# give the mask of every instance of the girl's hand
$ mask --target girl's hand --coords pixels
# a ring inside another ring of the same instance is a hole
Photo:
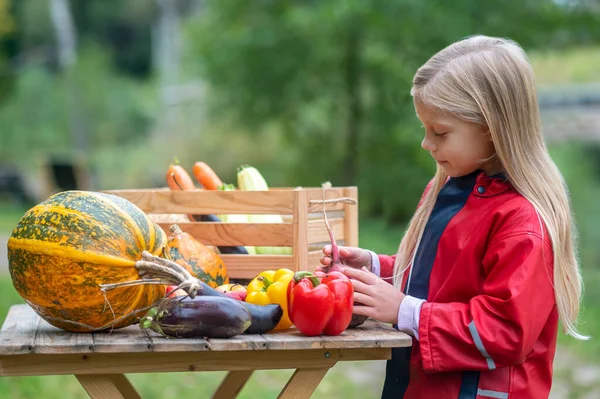
[[[364,266],[370,271],[372,266],[371,255],[368,251],[361,248],[338,246],[341,261],[347,266],[358,269]],[[330,265],[332,261],[331,255],[332,245],[327,245],[323,247],[323,252],[325,256],[320,259],[320,263],[324,266],[317,267],[316,271],[322,271],[322,268]]]
[[[354,287],[354,300],[362,305],[355,305],[353,313],[370,317],[385,323],[397,323],[400,305],[405,296],[402,291],[373,274],[364,267],[361,269],[356,269],[349,267],[344,267],[342,272],[350,278]]]

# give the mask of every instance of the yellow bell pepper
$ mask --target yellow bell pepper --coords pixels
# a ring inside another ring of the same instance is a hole
[[[288,269],[283,268],[278,270],[268,270],[261,273],[250,282],[247,287],[247,291],[246,302],[260,305],[275,304],[279,304],[283,310],[283,315],[280,321],[273,330],[281,330],[288,329],[292,324],[288,314],[287,297],[287,289],[290,282],[294,276],[294,272]]]

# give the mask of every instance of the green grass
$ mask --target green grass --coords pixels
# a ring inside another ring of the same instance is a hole
[[[528,54],[536,75],[536,80],[538,85],[553,85],[576,84],[595,82],[600,82],[600,74],[598,66],[600,63],[600,47],[578,47],[568,49],[564,51],[533,51]]]

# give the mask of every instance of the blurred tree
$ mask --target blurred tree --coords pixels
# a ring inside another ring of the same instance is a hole
[[[9,4],[8,0],[0,0],[0,38],[5,35],[13,31],[14,23],[12,17],[9,12]]]
[[[266,0],[249,2],[242,0],[207,0],[202,14],[188,22],[192,53],[199,54],[198,72],[209,84],[209,114],[217,121],[227,120],[252,132],[275,126],[286,134],[288,145],[283,149],[281,158],[288,170],[290,184],[317,185],[327,179],[337,185],[358,184],[361,190],[361,211],[385,214],[389,220],[405,220],[412,212],[423,187],[435,169],[427,154],[419,148],[421,134],[409,93],[412,77],[417,68],[433,54],[453,41],[474,33],[511,37],[527,48],[598,39],[598,14],[589,13],[577,6],[565,7],[552,0],[492,0],[485,2],[466,0],[447,2],[442,0],[389,2],[377,0],[343,0],[294,2],[287,0]]]
[[[0,68],[0,99],[6,87],[12,87],[9,99],[0,105],[0,159],[28,168],[32,165],[32,153],[36,161],[51,155],[72,156],[76,149],[102,150],[107,147],[121,147],[132,146],[145,138],[154,122],[157,108],[150,80],[132,80],[131,75],[140,77],[135,62],[118,61],[121,48],[112,44],[127,36],[106,38],[107,32],[112,31],[117,19],[137,32],[148,37],[147,46],[140,45],[148,63],[150,56],[150,22],[153,18],[152,7],[147,7],[145,2],[130,1],[123,3],[110,0],[99,2],[88,2],[61,0],[20,0],[12,2],[13,30],[6,41],[5,51],[7,62],[6,68]],[[93,159],[94,151],[86,153]],[[135,48],[124,52],[136,53]]]
[[[11,86],[10,72],[7,63],[7,58],[6,49],[8,46],[8,36],[14,31],[14,21],[10,12],[8,0],[0,0],[0,104],[6,98],[10,90]]]
[[[56,38],[58,64],[65,77],[67,97],[68,98],[66,111],[69,116],[70,124],[71,138],[74,149],[84,154],[88,148],[88,134],[84,115],[82,113],[78,88],[73,79],[73,68],[77,61],[77,32],[73,19],[70,5],[68,0],[49,0],[50,12],[52,22],[54,26]]]

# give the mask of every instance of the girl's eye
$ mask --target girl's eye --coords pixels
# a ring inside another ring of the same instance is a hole
[[[445,132],[447,133],[436,133],[434,134],[438,137],[444,137],[449,133]]]

